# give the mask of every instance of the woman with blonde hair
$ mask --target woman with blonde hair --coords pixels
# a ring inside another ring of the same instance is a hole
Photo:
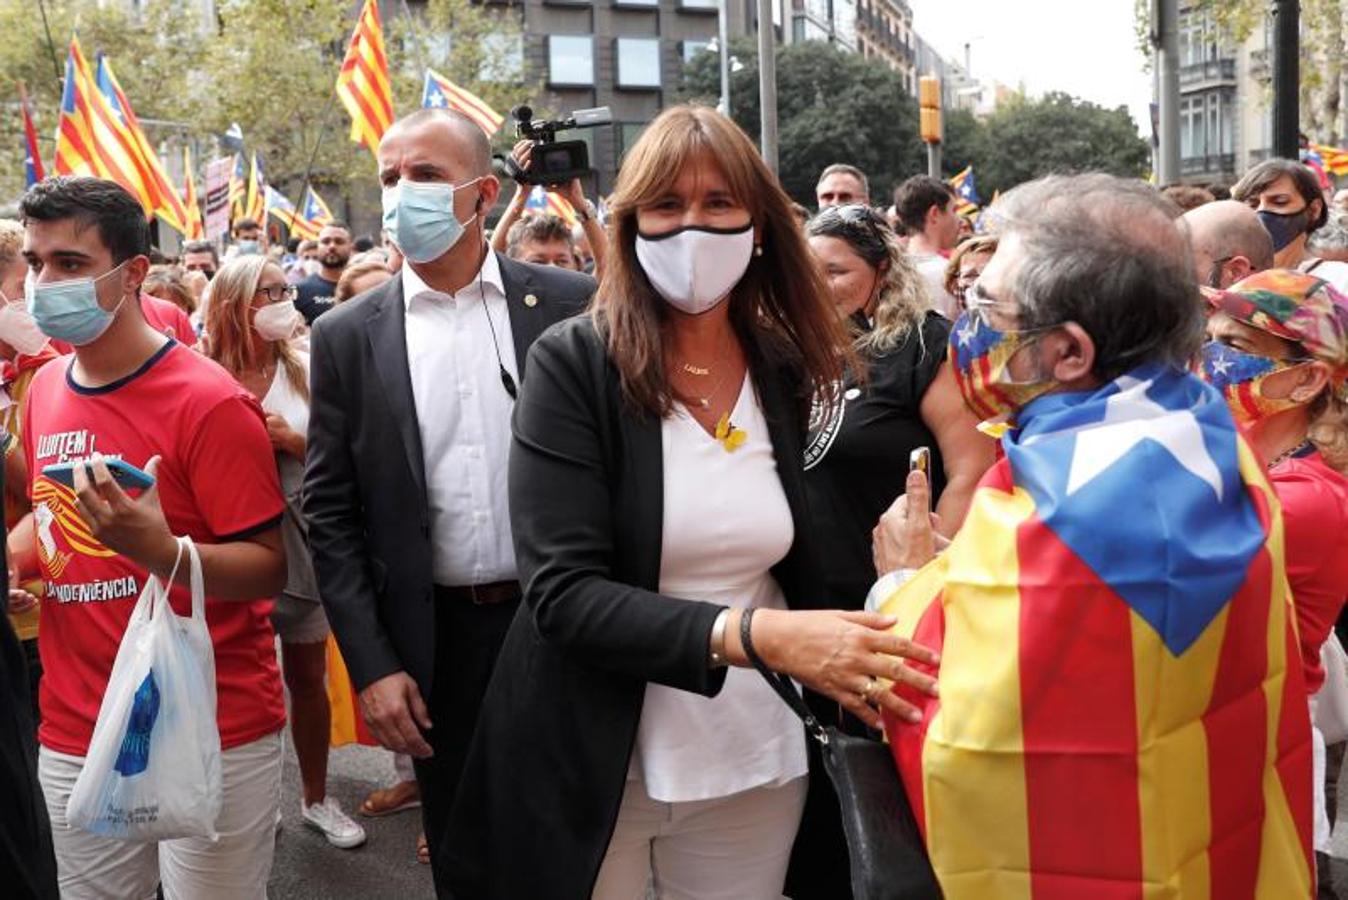
[[[1348,300],[1322,277],[1287,269],[1273,269],[1249,276],[1209,299],[1214,311],[1208,321],[1209,342],[1203,347],[1201,375],[1223,394],[1255,452],[1266,462],[1269,480],[1282,506],[1287,575],[1295,610],[1303,671],[1308,694],[1316,694],[1327,679],[1320,655],[1348,596]],[[1324,739],[1314,728],[1315,846],[1322,879],[1327,876],[1330,824],[1324,801]]]
[[[610,202],[612,230],[606,267],[590,313],[555,326],[535,342],[515,412],[509,491],[511,520],[524,596],[486,694],[443,851],[456,897],[640,898],[648,895],[750,900],[780,896],[806,793],[807,754],[801,722],[749,665],[752,656],[825,696],[836,720],[839,705],[874,726],[880,711],[911,719],[913,708],[885,687],[892,680],[932,693],[935,684],[904,664],[904,658],[931,659],[925,649],[890,638],[890,619],[840,608],[845,601],[822,592],[818,577],[801,468],[810,397],[836,393],[850,350],[784,192],[737,125],[707,107],[678,106],[661,113],[629,152]]]
[[[326,690],[326,641],[330,629],[321,605],[305,539],[305,526],[299,511],[310,399],[308,355],[292,344],[304,321],[295,307],[296,287],[288,284],[281,266],[264,255],[245,255],[226,262],[215,275],[205,318],[207,355],[225,368],[259,401],[277,457],[278,471],[287,502],[282,527],[289,570],[286,587],[275,603],[271,619],[281,639],[283,671],[291,702],[291,728],[302,781],[301,815],[306,823],[322,832],[332,845],[348,849],[364,842],[365,833],[326,792],[326,782],[331,712]]]
[[[944,285],[948,293],[956,299],[960,311],[966,310],[965,293],[977,280],[997,249],[999,238],[995,235],[976,235],[963,241],[955,248],[946,267]]]
[[[824,208],[805,228],[809,245],[829,284],[836,309],[852,326],[859,365],[845,373],[842,389],[831,405],[817,404],[805,457],[806,483],[830,599],[859,610],[876,577],[870,538],[883,512],[904,492],[910,454],[919,448],[929,448],[931,489],[941,533],[950,536],[960,527],[977,482],[994,460],[993,442],[977,431],[977,421],[962,399],[946,360],[950,322],[931,309],[924,281],[881,216],[863,204]]]

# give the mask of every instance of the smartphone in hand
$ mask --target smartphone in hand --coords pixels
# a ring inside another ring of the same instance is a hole
[[[115,482],[125,490],[135,489],[144,490],[154,485],[155,479],[150,474],[131,464],[116,458],[105,458],[104,462],[107,466]],[[92,466],[88,460],[52,464],[42,468],[42,474],[48,478],[73,489],[74,485],[73,473],[76,465],[85,465],[85,473],[89,480],[93,480]]]
[[[930,475],[930,449],[924,445],[913,450],[910,455],[909,464],[909,471],[920,471],[925,475]]]

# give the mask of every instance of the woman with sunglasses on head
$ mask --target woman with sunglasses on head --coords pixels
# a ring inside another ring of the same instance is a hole
[[[1311,274],[1275,269],[1249,276],[1208,300],[1214,310],[1208,321],[1209,341],[1202,350],[1201,376],[1222,393],[1256,453],[1267,462],[1269,479],[1282,507],[1288,580],[1291,590],[1307,692],[1313,696],[1326,681],[1320,652],[1348,598],[1348,421],[1348,300],[1326,281]],[[1324,742],[1317,729],[1315,733],[1315,844],[1323,883],[1328,872],[1329,824],[1324,801]]]
[[[261,255],[246,255],[226,262],[215,275],[205,319],[206,354],[230,372],[261,404],[276,455],[282,489],[287,499],[282,528],[289,573],[285,590],[277,597],[271,618],[282,643],[282,667],[290,698],[291,730],[298,760],[303,792],[301,814],[305,822],[323,833],[331,845],[346,849],[365,842],[364,830],[344,813],[326,790],[331,711],[326,690],[326,650],[329,627],[320,602],[299,509],[309,410],[309,357],[292,343],[303,328],[303,318],[295,307],[296,287],[287,283],[282,267]]]
[[[950,322],[930,308],[924,284],[883,218],[865,206],[853,205],[823,209],[806,227],[807,240],[829,283],[835,308],[851,328],[856,356],[864,371],[848,371],[833,405],[816,404],[806,456],[806,484],[817,529],[829,597],[859,610],[875,578],[871,534],[885,510],[904,490],[910,454],[919,447],[929,448],[932,495],[941,533],[949,537],[959,528],[977,482],[994,460],[993,442],[977,431],[977,421],[962,399],[946,360]]]
[[[784,192],[735,123],[707,108],[680,105],[656,117],[628,154],[611,199],[612,229],[606,268],[590,313],[555,326],[534,344],[515,411],[509,487],[512,526],[525,600],[508,634],[482,708],[445,844],[455,897],[633,900],[647,895],[752,900],[780,897],[806,793],[807,743],[800,721],[750,665],[751,653],[874,726],[881,706],[896,716],[911,716],[911,706],[883,687],[889,678],[931,693],[935,684],[904,665],[905,658],[931,659],[924,649],[889,639],[891,620],[841,608],[847,599],[827,595],[817,577],[802,462],[810,396],[839,389],[847,342]]]

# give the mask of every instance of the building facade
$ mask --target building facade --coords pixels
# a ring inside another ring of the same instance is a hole
[[[905,0],[857,0],[857,34],[858,52],[865,58],[881,62],[902,75],[907,93],[912,97],[917,93],[916,39],[912,26],[912,12]]]
[[[1272,141],[1268,91],[1270,34],[1267,27],[1256,28],[1247,40],[1237,42],[1220,28],[1212,11],[1197,3],[1182,3],[1179,12],[1179,92],[1180,181],[1192,184],[1230,186],[1253,164],[1269,156]]]

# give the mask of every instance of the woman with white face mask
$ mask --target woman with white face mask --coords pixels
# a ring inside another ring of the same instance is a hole
[[[875,726],[880,712],[907,717],[914,709],[889,690],[892,682],[934,693],[934,683],[905,666],[903,657],[932,658],[917,646],[892,640],[885,617],[845,611],[820,588],[804,491],[803,456],[810,397],[836,391],[850,344],[784,194],[742,130],[711,109],[684,105],[662,112],[629,152],[611,200],[612,226],[604,273],[590,313],[554,327],[535,342],[515,412],[509,488],[512,526],[524,595],[483,704],[446,844],[453,894],[476,897],[634,898],[654,895],[745,900],[780,897],[807,794],[808,753],[800,721],[750,666],[750,653],[816,692],[836,721],[840,706]],[[845,873],[830,895],[846,892]]]
[[[331,713],[325,685],[328,628],[305,543],[303,518],[298,514],[309,413],[309,355],[295,346],[295,339],[303,329],[303,318],[295,308],[296,287],[288,284],[280,266],[261,255],[247,255],[225,262],[212,282],[212,294],[205,321],[207,355],[228,370],[260,402],[276,454],[281,485],[287,501],[282,526],[289,572],[285,590],[277,598],[271,618],[282,643],[282,666],[291,702],[291,728],[302,781],[301,814],[307,823],[322,832],[332,845],[345,849],[364,843],[366,833],[325,793]]]

